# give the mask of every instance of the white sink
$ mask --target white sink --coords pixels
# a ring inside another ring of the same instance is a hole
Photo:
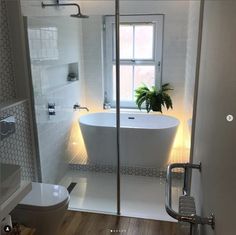
[[[13,194],[20,188],[21,180],[21,171],[20,166],[16,165],[8,164],[2,164],[1,162],[0,167],[0,204],[1,204],[7,200]]]

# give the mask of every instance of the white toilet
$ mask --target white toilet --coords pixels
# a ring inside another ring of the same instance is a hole
[[[68,192],[66,188],[62,186],[49,184],[40,183],[36,183],[32,182],[32,190],[18,205],[14,210],[12,214],[13,221],[15,221],[26,226],[31,227],[36,229],[35,235],[58,235],[58,230],[62,222],[63,222],[64,216],[68,207],[70,197]]]

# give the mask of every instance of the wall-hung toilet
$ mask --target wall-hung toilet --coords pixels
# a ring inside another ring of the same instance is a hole
[[[68,207],[69,201],[69,194],[66,188],[62,186],[49,184],[37,183],[32,182],[32,190],[20,203],[13,211],[11,215],[13,220],[17,222],[26,226],[31,227],[36,229],[35,235],[58,235],[58,231]]]

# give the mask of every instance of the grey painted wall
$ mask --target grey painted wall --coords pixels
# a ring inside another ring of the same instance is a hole
[[[195,136],[194,147],[193,161],[197,163],[202,162],[202,173],[194,173],[192,186],[193,190],[193,194],[197,199],[197,207],[202,215],[208,216],[210,212],[214,212],[216,219],[216,227],[214,231],[207,227],[202,227],[201,234],[206,235],[226,235],[235,234],[236,189],[235,185],[236,177],[236,147],[235,143],[236,137],[236,128],[235,119],[231,122],[226,121],[226,116],[229,114],[236,116],[236,61],[235,57],[236,53],[236,46],[235,42],[236,34],[236,1],[205,1],[205,6],[202,49],[200,70],[199,87],[197,102],[197,110]]]

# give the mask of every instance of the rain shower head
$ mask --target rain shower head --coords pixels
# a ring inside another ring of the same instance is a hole
[[[60,3],[59,0],[56,0],[56,3],[54,4],[45,4],[43,1],[41,4],[42,8],[48,7],[59,6],[76,6],[78,10],[78,13],[76,14],[69,15],[72,17],[79,18],[89,18],[89,16],[85,15],[84,16],[81,12],[80,6],[78,4],[74,3]]]
[[[78,12],[80,13],[70,15],[71,17],[78,18],[89,18],[89,16],[81,14],[81,12]]]

